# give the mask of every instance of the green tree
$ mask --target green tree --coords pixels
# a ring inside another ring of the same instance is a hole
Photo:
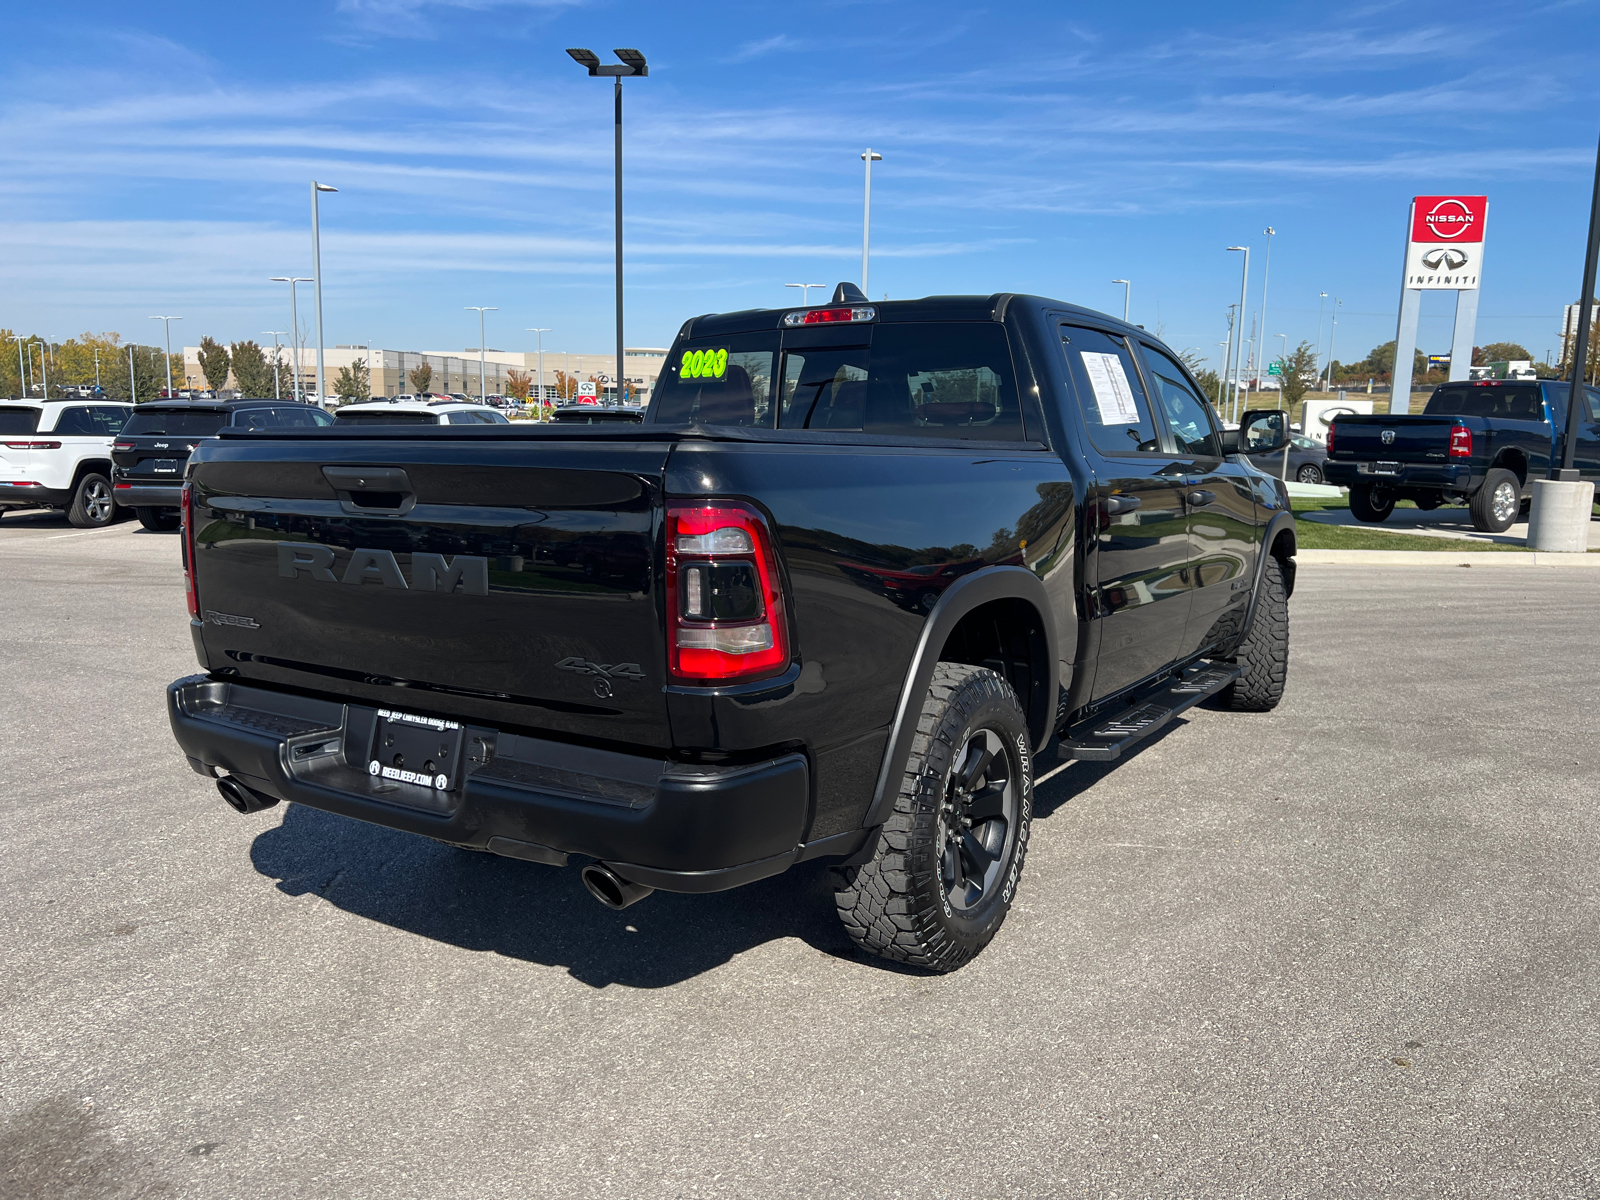
[[[364,359],[357,358],[349,367],[341,367],[334,381],[334,393],[344,402],[364,401],[370,398],[370,386],[369,373]]]
[[[428,391],[431,383],[433,372],[432,366],[425,362],[407,372],[415,393],[421,394]]]
[[[1283,360],[1280,381],[1280,392],[1282,407],[1291,411],[1301,403],[1317,371],[1317,355],[1310,343],[1303,341]]]
[[[1394,339],[1374,348],[1357,367],[1375,375],[1391,375],[1394,369],[1397,344]],[[1417,376],[1426,373],[1426,356],[1420,351],[1414,351],[1413,374]]]
[[[1495,362],[1510,361],[1533,361],[1534,355],[1520,344],[1509,342],[1496,342],[1480,347],[1475,347],[1472,354],[1472,365],[1479,366]]]
[[[162,350],[157,347],[133,345],[120,347],[109,365],[103,355],[101,362],[103,386],[110,397],[124,400],[133,399],[140,403],[156,400],[166,381]],[[130,384],[130,358],[132,375]]]
[[[231,366],[230,356],[226,348],[207,335],[200,342],[198,357],[201,368],[209,387],[214,391],[219,391],[226,386]]]
[[[243,396],[253,398],[265,398],[273,392],[274,384],[272,365],[259,345],[251,340],[231,344],[230,353],[233,373],[238,387]]]

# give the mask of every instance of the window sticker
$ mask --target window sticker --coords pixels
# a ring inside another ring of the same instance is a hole
[[[684,379],[721,379],[725,377],[730,351],[726,348],[687,351],[683,353],[680,365],[680,377]]]
[[[1132,391],[1118,354],[1080,351],[1080,355],[1094,393],[1101,420],[1104,425],[1139,424],[1141,420]]]

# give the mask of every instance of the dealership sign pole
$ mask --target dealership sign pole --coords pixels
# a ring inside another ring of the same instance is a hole
[[[1410,214],[1389,412],[1400,415],[1408,411],[1421,295],[1424,290],[1455,290],[1457,301],[1449,377],[1453,381],[1469,379],[1475,331],[1488,199],[1482,196],[1415,196]]]

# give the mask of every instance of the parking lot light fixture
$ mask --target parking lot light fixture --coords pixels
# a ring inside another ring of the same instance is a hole
[[[280,360],[280,345],[278,340],[283,331],[263,331],[263,336],[272,336],[274,340],[274,383],[275,399],[281,399]]]
[[[602,64],[594,52],[587,49],[567,49],[569,56],[586,70],[591,77],[614,77],[614,147],[616,366],[619,400],[621,396],[624,359],[623,241],[622,218],[622,165],[623,77],[648,77],[649,69],[644,55],[636,49],[613,50],[619,64]]]
[[[15,340],[17,344],[19,367],[19,390],[22,394],[19,398],[26,399],[26,393],[25,380],[26,376],[23,359],[23,340],[20,335],[8,335],[9,340]]]
[[[1232,405],[1233,419],[1237,423],[1241,406],[1240,388],[1242,384],[1243,356],[1243,319],[1247,309],[1246,303],[1250,250],[1245,246],[1232,246],[1225,248],[1230,252],[1243,252],[1243,266],[1241,278],[1241,293],[1238,310],[1238,330],[1239,336],[1234,339],[1235,374]]]
[[[868,285],[870,218],[871,184],[871,167],[873,162],[882,160],[882,155],[869,148],[860,155],[865,165],[863,237],[862,272],[861,292],[866,293]]]
[[[1125,291],[1123,320],[1126,324],[1129,319],[1131,287],[1131,281],[1127,279],[1115,279],[1110,282],[1124,285]]]
[[[784,285],[787,288],[798,288],[802,289],[802,306],[809,306],[809,288],[814,286],[817,287],[826,287],[826,284],[814,283],[788,283]]]
[[[490,306],[463,306],[466,311],[478,311],[480,315],[480,402],[486,405],[486,378],[485,367],[484,314],[488,311],[498,311],[498,307]]]
[[[325,380],[323,318],[320,258],[319,213],[319,194],[324,192],[333,193],[339,190],[331,186],[319,183],[313,180],[311,184],[312,232],[314,283],[317,338],[316,391],[318,404],[325,407],[327,399]]]
[[[537,341],[537,391],[539,407],[539,414],[541,421],[543,417],[543,404],[544,398],[543,394],[542,347],[542,333],[551,331],[551,327],[537,328],[527,326],[526,331],[535,332]]]
[[[166,384],[167,398],[171,400],[173,391],[171,372],[170,329],[170,321],[183,319],[176,316],[152,316],[148,319],[158,319],[164,322],[166,354]]]
[[[285,282],[290,285],[291,299],[291,348],[294,352],[294,373],[292,379],[292,396],[297,401],[301,400],[300,375],[301,368],[299,328],[297,318],[296,285],[300,282],[313,281],[306,277],[271,277],[270,281]]]
[[[1264,264],[1262,296],[1260,314],[1262,344],[1263,348],[1257,356],[1257,361],[1255,377],[1257,390],[1260,389],[1261,367],[1260,360],[1265,354],[1264,345],[1266,338],[1265,330],[1267,326],[1267,296],[1270,271],[1270,257],[1272,238],[1276,232],[1274,227],[1269,226],[1263,231],[1266,238],[1266,254]]]

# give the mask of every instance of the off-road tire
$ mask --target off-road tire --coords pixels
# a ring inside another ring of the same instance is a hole
[[[889,817],[880,831],[872,859],[861,865],[841,868],[842,885],[834,894],[839,915],[851,937],[865,950],[892,960],[941,972],[953,971],[973,959],[997,934],[1015,896],[1029,841],[1032,811],[1031,741],[1025,716],[1014,690],[999,674],[981,667],[941,662],[936,667],[919,717],[913,747]],[[941,866],[945,852],[946,798],[958,756],[977,732],[986,730],[999,736],[1016,789],[1014,807],[993,883],[970,909],[952,907]]]
[[[1223,704],[1236,711],[1270,712],[1280,702],[1286,683],[1289,647],[1289,624],[1287,594],[1282,568],[1278,558],[1269,556],[1265,565],[1256,610],[1249,633],[1237,652],[1236,663],[1243,670],[1238,679],[1221,693]]]
[[[1392,493],[1382,493],[1382,502],[1374,501],[1374,487],[1369,484],[1358,484],[1351,487],[1349,493],[1349,507],[1352,514],[1360,521],[1367,523],[1383,523],[1393,513],[1395,501]]]
[[[1483,484],[1471,498],[1469,508],[1474,528],[1481,532],[1500,533],[1510,528],[1519,514],[1521,485],[1515,473],[1502,468],[1491,468],[1487,473]],[[1502,504],[1500,513],[1496,514],[1496,492],[1509,488],[1509,504]]]
[[[72,526],[85,529],[104,527],[112,523],[116,515],[110,482],[104,476],[94,473],[87,473],[79,480],[67,510],[67,519]]]
[[[181,515],[177,510],[164,507],[148,507],[142,506],[135,509],[142,527],[153,532],[171,532],[177,530],[181,522]]]

